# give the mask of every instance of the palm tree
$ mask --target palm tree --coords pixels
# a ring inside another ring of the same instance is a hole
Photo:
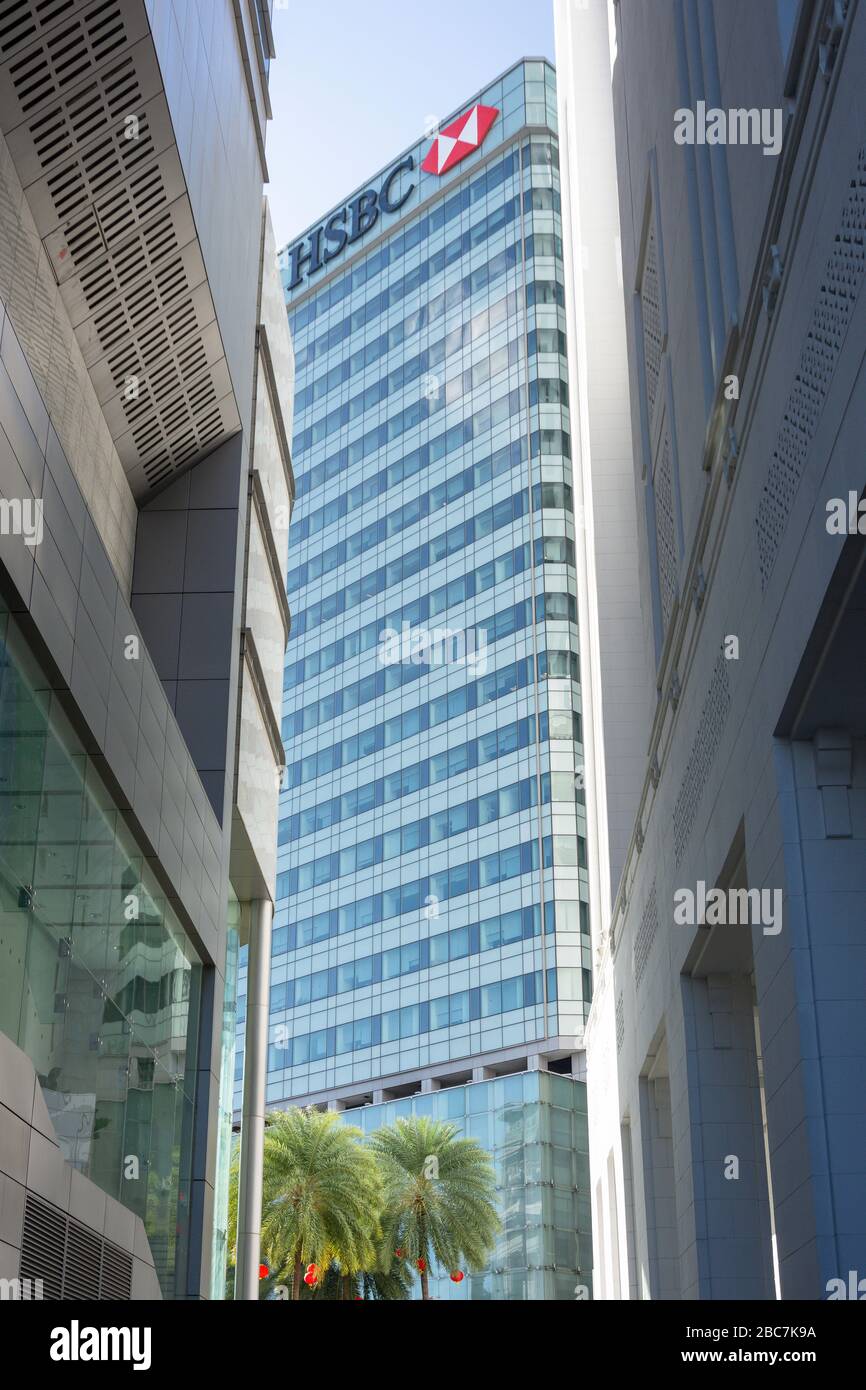
[[[386,1274],[377,1262],[372,1268],[353,1274],[345,1274],[337,1264],[333,1264],[323,1273],[316,1288],[308,1289],[302,1285],[300,1295],[301,1300],[326,1301],[404,1301],[410,1297],[411,1275],[400,1261],[392,1261],[390,1269]]]
[[[471,1269],[482,1269],[491,1253],[500,1223],[495,1206],[495,1178],[490,1158],[474,1139],[457,1138],[457,1126],[422,1116],[403,1118],[371,1135],[370,1147],[381,1165],[384,1187],[383,1235],[389,1260],[397,1250],[420,1271],[423,1301],[429,1300],[429,1273],[431,1258],[453,1271],[464,1261]]]
[[[299,1300],[304,1264],[314,1261],[323,1273],[336,1260],[344,1272],[360,1271],[373,1260],[381,1201],[381,1180],[373,1153],[359,1142],[362,1131],[341,1122],[335,1113],[298,1108],[271,1114],[265,1131],[262,1221],[262,1245],[273,1267],[289,1267],[292,1272],[292,1299]]]

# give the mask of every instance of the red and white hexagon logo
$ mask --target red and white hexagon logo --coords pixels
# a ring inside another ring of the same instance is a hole
[[[481,145],[499,113],[499,109],[477,103],[468,111],[451,122],[438,133],[421,165],[423,171],[440,176],[447,172]]]

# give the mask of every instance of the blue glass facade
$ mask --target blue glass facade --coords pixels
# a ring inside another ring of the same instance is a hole
[[[500,111],[482,146],[442,177],[420,171],[429,138],[394,160],[415,160],[392,192],[407,199],[329,263],[288,288],[294,269],[289,255],[283,275],[297,371],[293,455],[297,485],[287,585],[294,624],[285,667],[283,733],[288,766],[281,799],[267,1091],[268,1104],[317,1099],[435,1066],[479,1066],[496,1053],[530,1044],[559,1056],[579,1051],[592,992],[584,808],[575,773],[583,764],[569,413],[554,73],[546,63],[526,60],[473,99]],[[368,185],[380,189],[387,169]]]
[[[430,1274],[431,1296],[436,1299],[454,1301],[575,1301],[592,1296],[592,1247],[589,1192],[590,1182],[585,1087],[569,1078],[536,1071],[460,1086],[345,1112],[345,1121],[362,1129],[367,1136],[407,1115],[424,1115],[453,1124],[461,1137],[474,1138],[492,1157],[502,1224],[488,1268],[479,1272],[465,1271],[463,1280],[452,1280],[450,1270],[435,1265]]]

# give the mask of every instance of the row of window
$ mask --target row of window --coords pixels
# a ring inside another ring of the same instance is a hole
[[[336,907],[322,910],[308,917],[275,927],[272,940],[272,955],[277,955],[337,937],[381,922],[401,913],[401,904],[406,903],[406,912],[423,912],[427,920],[436,920],[441,897],[427,893],[427,888],[434,880],[425,879],[416,884],[410,884]],[[517,938],[506,934],[507,929],[503,925],[509,913],[486,919],[491,935],[491,945],[504,945]],[[455,896],[459,883],[478,878],[478,870],[470,867],[468,876],[455,869]],[[531,859],[537,863],[537,839],[527,847],[525,861],[528,867],[523,871],[518,865],[517,873],[528,871]],[[572,908],[560,900],[556,911],[569,914],[564,929],[577,930],[577,925],[571,918]],[[545,906],[545,933],[553,932],[553,903]],[[580,904],[580,930],[588,934],[590,927],[584,925],[585,904]],[[436,887],[441,890],[443,886],[442,876],[434,876]],[[499,939],[496,938],[495,922],[500,923]],[[277,907],[277,917],[288,910]]]
[[[440,665],[453,656],[480,650],[480,642],[488,642],[490,630],[483,621],[470,628],[438,627],[429,632],[422,625],[454,606],[459,605],[528,570],[531,562],[531,547],[527,541],[513,550],[413,600],[401,609],[351,631],[286,667],[284,673],[285,688],[297,692],[301,684],[333,670],[348,660],[379,647],[381,661],[390,663],[398,659]],[[539,661],[539,677],[579,679],[576,654],[555,650]],[[537,540],[536,566],[546,562],[574,563],[573,542],[563,536]],[[551,594],[544,613],[548,620],[576,621],[576,602],[566,594]]]
[[[372,1016],[325,1028],[315,1032],[283,1039],[277,1031],[277,1041],[268,1046],[268,1071],[273,1072],[351,1052],[407,1039],[448,1027],[457,1027],[484,1018],[542,1005],[543,1001],[542,974],[540,970]],[[583,969],[578,980],[576,971],[570,971],[567,986],[571,999],[580,988],[580,997],[588,1004],[591,997],[591,972]],[[557,971],[550,967],[547,971],[547,998],[549,1005],[557,1002]]]
[[[507,881],[538,869],[538,838],[530,840],[425,876],[416,880],[355,900],[339,909],[341,931],[351,931],[408,913],[417,913],[427,906]],[[542,839],[543,867],[586,867],[586,845],[583,836],[567,835],[547,836]],[[292,896],[298,891],[297,868],[277,874],[276,900]]]
[[[425,396],[411,401],[393,416],[377,424],[330,459],[323,461],[310,470],[310,477],[327,468],[335,458],[345,458],[337,472],[359,462],[420,425],[518,362],[522,353],[522,343],[518,338],[505,345],[493,354],[447,382],[438,396]],[[505,423],[522,410],[522,388],[515,387],[466,418],[446,433],[444,453],[454,446],[452,439],[462,438],[463,444]],[[532,329],[527,338],[529,356],[558,353],[564,356],[566,344],[564,331],[553,328]],[[532,433],[530,448],[533,455],[557,453],[570,457],[569,436],[564,430],[543,429]],[[295,441],[293,448],[301,450],[310,447],[310,440]],[[318,481],[325,482],[324,475]]]
[[[326,397],[339,386],[356,379],[366,370],[402,343],[408,335],[414,335],[426,324],[433,323],[444,314],[446,294],[443,293],[405,318],[399,323],[336,364],[326,374],[319,376],[295,396],[295,419],[304,410]],[[451,356],[455,352],[476,341],[517,313],[519,302],[518,291],[513,291],[459,324],[442,337],[429,344],[420,357],[425,358],[423,370]],[[433,354],[433,360],[424,354]]]
[[[299,477],[297,483],[299,497],[331,480],[350,467],[361,462],[369,454],[377,452],[387,440],[379,435],[381,430],[387,434],[387,425],[382,425],[364,435],[350,445],[346,445]],[[491,429],[494,423],[488,409],[477,413],[483,418],[488,415],[484,430],[475,424],[475,416],[470,416],[428,441],[428,464],[454,450],[464,448],[477,435]],[[495,423],[506,423],[512,415],[518,415],[521,408],[521,388],[515,388],[500,400]]]
[[[453,717],[446,697],[397,714],[386,720],[311,753],[286,766],[283,784],[284,788],[294,788],[315,780],[413,737]],[[540,735],[542,742],[547,741],[549,719],[549,737],[557,740],[582,742],[581,717],[568,711],[545,711],[540,712]],[[503,680],[501,693],[506,694],[524,687],[532,681],[531,658],[523,658],[500,672]],[[474,682],[465,687],[466,711],[479,707],[478,683]],[[539,655],[539,671],[546,655],[543,650]],[[455,713],[465,713],[462,708]]]
[[[504,158],[490,165],[479,177],[463,185],[453,197],[439,203],[429,212],[406,225],[404,230],[390,237],[376,250],[291,315],[290,326],[293,337],[300,337],[304,329],[318,317],[345,301],[355,291],[367,286],[386,268],[395,269],[408,252],[419,246],[438,230],[452,222],[470,207],[504,185],[517,174],[519,163],[518,151],[512,148]],[[378,295],[365,297],[355,310],[353,331],[390,306],[387,297],[389,289],[403,286],[408,276],[388,284]],[[460,244],[451,241],[444,249]],[[335,339],[328,346],[336,346],[340,339]]]
[[[523,248],[519,240],[511,243],[482,265],[477,267],[408,313],[402,322],[395,325],[387,334],[389,346],[397,346],[406,339],[446,314],[453,318],[457,310],[476,295],[488,290],[521,263]],[[337,348],[363,328],[370,329],[373,320],[389,308],[390,291],[385,291],[381,296],[356,310],[307,347],[297,349],[296,370],[299,380],[303,380],[308,369],[321,358],[330,361],[335,357]],[[358,355],[352,352],[350,361]]]
[[[470,947],[468,954],[494,949],[540,935],[541,912],[537,903],[486,918],[478,923],[439,934],[429,939],[439,942],[427,951],[430,964],[437,964],[462,958],[465,938],[462,934],[468,931]],[[287,924],[274,929],[272,940],[272,957],[338,936],[348,928],[341,926],[339,908],[319,913],[297,924]],[[560,899],[555,908],[552,901],[546,901],[544,911],[545,935],[553,934],[557,920],[563,930],[579,931],[589,936],[588,903]],[[411,952],[403,956],[404,947],[399,947],[401,965],[398,974],[410,973]],[[435,920],[439,910],[429,905],[429,920]],[[475,938],[476,927],[478,946],[471,945]],[[245,1010],[245,998],[240,1007]]]
[[[441,385],[433,372],[469,345],[516,315],[519,295],[513,292],[494,305],[453,329],[445,336],[404,361],[295,435],[294,448],[299,452],[323,442],[328,436],[352,423],[419,379],[424,378],[424,396],[439,405],[451,404],[517,360],[516,352],[500,350],[490,355],[486,365],[480,360],[459,377]],[[536,281],[528,286],[527,303],[530,308],[536,304],[564,306],[564,288],[554,280]],[[530,404],[567,403],[567,391],[564,381],[547,384],[541,396],[536,382],[530,387]],[[323,385],[336,375],[342,375],[351,362],[345,362],[332,369],[328,376],[307,389],[326,396]],[[372,344],[352,358],[371,356]],[[300,416],[296,401],[295,420]]]
[[[344,300],[353,292],[369,282],[384,269],[393,265],[437,230],[446,225],[499,187],[518,171],[519,163],[518,149],[512,148],[500,159],[490,164],[474,178],[466,183],[451,197],[439,203],[430,211],[406,226],[404,231],[388,239],[373,253],[326,287],[292,314],[290,325],[293,336],[297,335],[320,315]],[[558,168],[558,155],[555,143],[535,141],[524,145],[524,161],[531,167],[544,167],[552,171]],[[364,308],[369,308],[373,301],[368,301]]]
[[[286,817],[279,822],[279,846],[291,843],[376,809],[504,755],[530,745],[534,740],[534,720],[528,716],[503,730],[495,730],[455,749],[447,749],[428,759]],[[535,806],[535,779],[528,785],[522,782],[487,793],[404,825],[350,848],[346,852],[358,850],[358,864],[339,869],[341,874],[432,844],[450,836],[487,825],[502,817]],[[570,772],[544,772],[540,779],[543,804],[551,800],[551,778],[554,801],[582,804],[583,798]],[[510,739],[502,736],[513,729]]]
[[[520,491],[494,505],[382,566],[304,609],[300,629],[295,625],[296,638],[309,628],[317,628],[362,603],[407,580],[520,519],[527,511],[527,493]],[[379,627],[402,622],[419,623],[450,607],[524,571],[530,563],[530,545],[527,541],[506,555],[498,556],[411,603],[388,619],[377,619]],[[318,560],[310,560],[289,575],[290,590],[303,587],[357,556],[356,548],[363,531],[337,544],[324,553],[326,562],[320,571]],[[532,485],[532,511],[537,512],[570,512],[574,509],[570,483],[551,479]],[[574,564],[574,541],[558,535],[536,535],[535,540],[535,564]],[[375,643],[357,633],[346,635],[345,656],[329,659],[323,671]],[[298,677],[289,678],[289,671],[303,670],[304,661],[286,668],[284,690]],[[367,531],[371,540],[379,533],[374,523]],[[318,673],[307,666],[307,676]],[[345,555],[350,545],[354,555]]]
[[[456,836],[491,825],[504,818],[531,809],[536,803],[538,785],[534,774],[506,786],[460,802],[342,848],[309,860],[290,871],[290,892],[307,890],[416,851],[424,849]],[[543,805],[550,802],[550,773],[545,773],[540,780]]]
[[[346,424],[463,348],[491,331],[516,313],[519,303],[518,292],[514,291],[452,330],[444,337],[367,388],[342,407],[311,427],[309,439],[304,435],[297,436],[295,448],[301,449],[307,443],[316,444],[339,425]],[[417,309],[373,342],[365,345],[296,395],[295,419],[313,402],[326,396],[341,383],[349,380],[460,302],[469,292],[478,289],[478,273],[474,274]],[[526,295],[527,309],[537,304],[564,306],[564,287],[557,279],[529,282]],[[509,255],[497,257],[484,269],[489,284],[509,269]],[[558,399],[564,399],[564,382],[560,384]],[[510,261],[516,263],[516,254]]]
[[[531,746],[535,737],[535,716],[526,716],[455,747],[445,748],[440,752],[322,802],[280,820],[278,844],[284,844],[374,809]]]
[[[414,498],[359,530],[360,547],[347,552],[347,558],[372,548],[433,514],[453,501],[458,500],[493,479],[511,471],[526,460],[528,450],[525,432],[520,437]],[[362,506],[429,464],[429,446],[424,445],[397,463],[370,476],[304,518],[292,518],[292,544],[307,539],[349,514],[355,516]],[[293,632],[297,632],[298,617],[293,614]]]
[[[536,903],[480,922],[437,933],[427,938],[378,952],[277,984],[271,988],[269,1002],[270,1014],[319,1001],[324,998],[370,986],[436,966],[455,962],[502,946],[533,938],[539,934],[541,913]],[[553,903],[545,904],[545,934],[553,932]]]
[[[364,577],[365,588],[355,586],[358,596],[345,602],[342,611],[389,587],[413,576],[428,567],[519,519],[526,514],[528,501],[526,489],[522,487],[519,492],[475,513],[471,517],[414,548],[405,550],[393,560]],[[373,521],[289,572],[286,582],[286,591],[290,594],[317,578],[336,569],[379,544],[381,523]],[[541,506],[541,490],[536,488],[535,509]]]
[[[279,1012],[309,1005],[340,994],[375,985],[436,966],[465,959],[492,948],[485,930],[488,924],[483,922],[464,926],[417,941],[394,947],[274,985],[270,988],[269,1009],[270,1017]],[[508,933],[509,944],[539,935],[540,911],[536,905],[514,910],[509,916]],[[502,945],[501,916],[489,920]]]
[[[384,666],[284,716],[282,723],[283,740],[287,741],[382,697],[387,693],[429,674],[431,666],[405,661]],[[486,646],[491,645],[532,625],[533,617],[531,599],[526,599],[490,616],[485,622]],[[534,622],[543,623],[546,618],[576,622],[576,601],[572,595],[557,593],[536,595]],[[486,648],[481,655],[473,650],[462,663],[470,670],[487,659]],[[478,683],[483,687],[485,681],[490,683],[485,689],[498,691],[501,687],[498,672],[492,672]],[[442,698],[460,697],[465,686]]]
[[[375,429],[381,445],[392,441],[445,408],[453,405],[520,361],[523,353],[523,338],[521,333],[445,382],[429,376],[423,384],[419,399],[409,396],[409,403],[393,416],[379,423]],[[296,454],[303,453],[346,427],[352,419],[360,417],[421,377],[426,372],[426,351],[370,385],[348,401],[338,406],[294,437],[293,448]]]
[[[389,488],[455,452],[464,453],[473,440],[522,413],[522,388],[517,387],[495,402],[466,417],[382,470]],[[381,447],[382,441],[377,442],[379,429],[387,430],[386,424],[341,449],[309,470],[305,475],[305,491],[321,486]],[[529,336],[534,340],[534,353],[559,351],[560,355],[565,355],[566,337],[559,329],[532,330]],[[561,437],[564,445],[558,450],[570,458],[570,443],[568,434],[561,431],[533,431],[530,446],[534,458],[541,453],[555,453],[552,437],[555,433]],[[376,492],[385,491],[380,484]]]

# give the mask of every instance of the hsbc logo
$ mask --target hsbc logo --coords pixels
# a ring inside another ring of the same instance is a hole
[[[344,207],[333,213],[326,222],[314,229],[307,238],[293,245],[288,252],[288,290],[296,288],[304,278],[317,272],[366,234],[376,223],[381,212],[394,213],[404,205],[415,187],[414,182],[403,181],[402,176],[414,170],[416,164],[411,154],[395,165],[386,176],[378,192],[371,188],[365,190]]]
[[[363,237],[378,221],[381,213],[393,214],[403,207],[416,186],[410,177],[415,168],[414,158],[409,155],[393,166],[378,189],[367,188],[287,251],[288,267],[287,290],[295,290],[302,281],[320,271]],[[445,174],[481,145],[499,114],[499,109],[478,103],[438,132],[420,168],[438,177]]]
[[[423,171],[439,176],[445,174],[481,145],[499,113],[498,109],[478,103],[441,130],[435,138],[421,165]]]

